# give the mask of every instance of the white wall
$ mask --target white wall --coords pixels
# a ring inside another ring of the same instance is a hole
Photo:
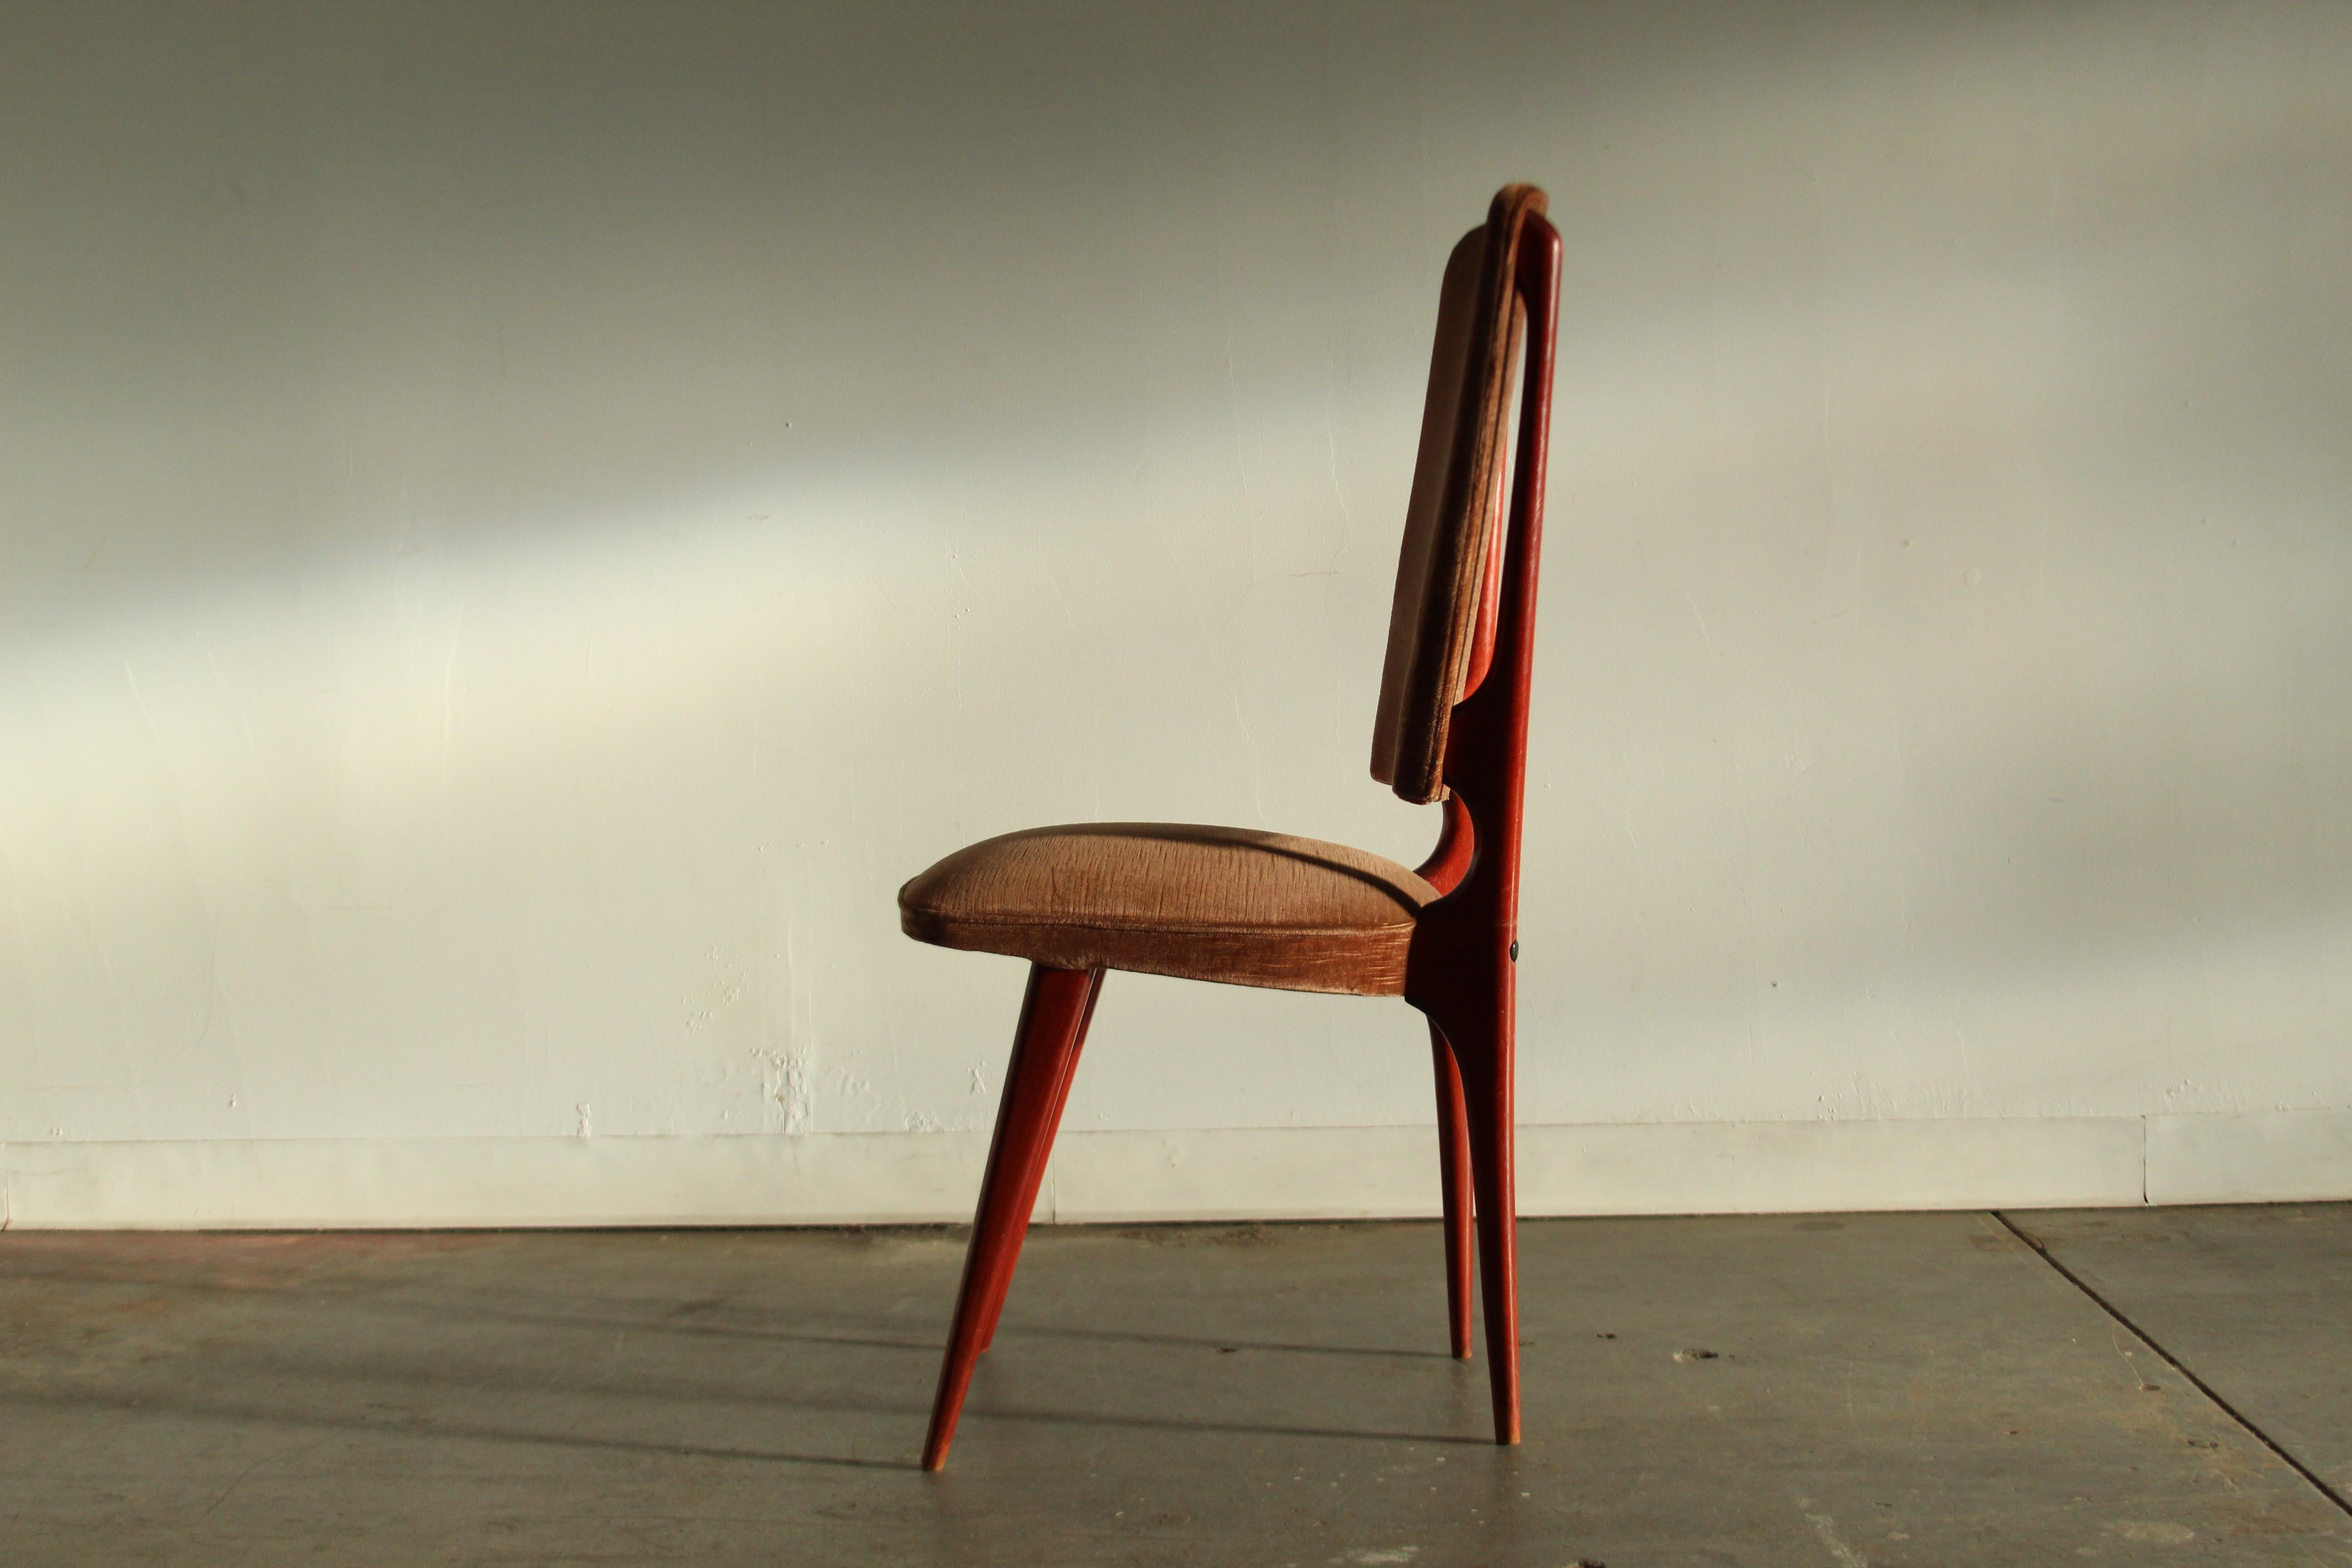
[[[1530,1211],[2352,1194],[2352,9],[2333,5],[1066,8],[464,4],[0,7],[0,1223],[161,1224],[930,1216],[965,1212],[1023,976],[1016,962],[919,948],[896,931],[897,883],[964,841],[1036,823],[1110,816],[1263,824],[1418,858],[1434,826],[1366,777],[1372,704],[1439,264],[1504,180],[1546,184],[1569,255],[1528,825],[1520,1093]],[[1406,1007],[1114,977],[1071,1105],[1055,1214],[1402,1213],[1428,1205],[1426,1047]]]

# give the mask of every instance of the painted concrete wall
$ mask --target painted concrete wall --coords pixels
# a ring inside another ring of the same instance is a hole
[[[2352,1194],[2352,15],[2335,5],[1123,7],[241,4],[0,8],[0,1163],[10,1224],[915,1216],[964,1211],[1023,977],[1017,963],[919,948],[896,932],[895,886],[959,844],[1024,825],[1108,816],[1262,824],[1419,858],[1435,826],[1365,776],[1371,712],[1439,264],[1505,179],[1546,184],[1568,251],[1528,830],[1521,1079],[1531,1210]],[[1405,1007],[1116,978],[1072,1101],[1055,1213],[1398,1213],[1427,1205],[1425,1047]]]

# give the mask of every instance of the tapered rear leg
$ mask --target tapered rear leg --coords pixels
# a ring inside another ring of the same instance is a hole
[[[943,1468],[979,1352],[1005,1293],[1078,1051],[1099,973],[1034,966],[1031,970],[922,1458],[926,1471]]]
[[[1024,1193],[1015,1201],[1016,1227],[1010,1244],[1011,1255],[1003,1264],[1004,1286],[996,1294],[983,1320],[979,1346],[983,1354],[991,1346],[1036,1203],[1050,1154],[1050,1147],[1065,1109],[1076,1066],[1102,985],[1103,971],[1091,972],[1091,983],[1071,1048],[1063,1056],[1045,1128],[1046,1156],[1034,1162]]]
[[[1516,1290],[1516,1229],[1514,1152],[1515,1113],[1507,1009],[1483,1027],[1457,1026],[1449,1032],[1465,1089],[1479,1253],[1479,1273],[1488,1357],[1496,1441],[1507,1446],[1520,1441],[1520,1419]]]
[[[1435,1081],[1450,1349],[1454,1360],[1472,1358],[1472,1223],[1475,1210],[1472,1184],[1473,1164],[1463,1082],[1451,1046],[1437,1023],[1429,1022]]]

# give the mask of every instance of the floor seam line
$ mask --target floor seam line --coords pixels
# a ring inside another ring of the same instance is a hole
[[[2204,1395],[2209,1401],[2301,1477],[2339,1511],[2352,1518],[2352,1501],[2315,1470],[2295,1457],[2103,1295],[2056,1258],[2047,1246],[2020,1226],[2003,1211],[1994,1210],[1991,1215],[2056,1272]]]

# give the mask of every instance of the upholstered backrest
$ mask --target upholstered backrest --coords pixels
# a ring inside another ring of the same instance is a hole
[[[1371,774],[1407,800],[1426,804],[1444,795],[1442,770],[1451,710],[1462,696],[1477,637],[1482,590],[1490,594],[1511,402],[1510,372],[1517,352],[1524,314],[1513,285],[1512,270],[1524,219],[1546,212],[1545,193],[1530,185],[1510,185],[1496,195],[1486,224],[1463,237],[1445,266],[1419,453],[1409,501],[1373,742]]]

